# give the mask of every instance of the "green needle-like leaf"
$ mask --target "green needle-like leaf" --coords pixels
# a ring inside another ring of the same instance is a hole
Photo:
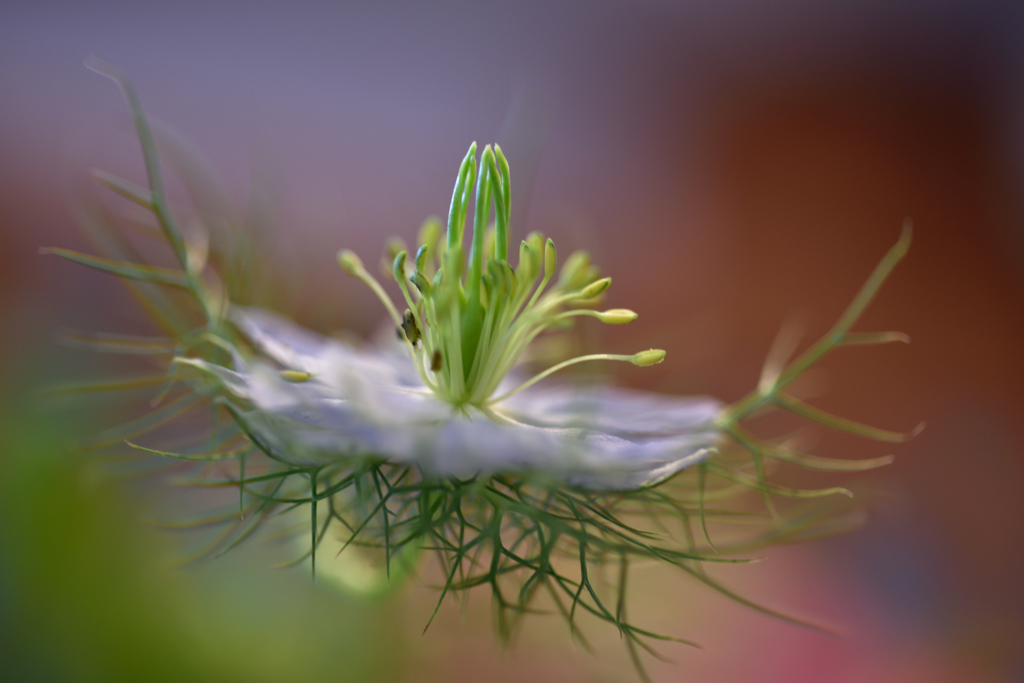
[[[62,248],[43,248],[39,253],[56,255],[74,262],[111,274],[136,280],[167,285],[187,290],[189,285],[183,272],[165,268],[133,263],[112,261],[104,258],[93,256]]]

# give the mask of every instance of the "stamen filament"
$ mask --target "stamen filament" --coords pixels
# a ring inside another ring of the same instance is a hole
[[[416,349],[407,338],[404,341],[408,349],[415,368],[422,382],[432,391],[436,392],[438,388],[437,384],[430,381],[427,371],[427,366],[423,363],[425,353]]]
[[[558,321],[578,316],[588,316],[597,318],[607,324],[623,324],[634,321],[637,316],[634,312],[624,309],[613,309],[606,311],[596,311],[588,309],[575,309],[554,315],[546,320],[531,325],[524,325],[516,329],[505,345],[496,367],[502,370],[498,376],[498,381],[507,373],[515,359],[519,357],[525,349],[537,336]],[[502,367],[507,362],[509,367]]]
[[[537,301],[546,286],[550,280],[555,270],[557,261],[555,248],[552,240],[549,238],[545,245],[543,264],[544,271],[544,275],[540,284],[535,291],[529,302],[524,310],[524,314],[532,308]]]
[[[459,292],[455,292],[456,301],[452,303],[452,308],[447,311],[449,338],[444,346],[449,352],[450,358],[446,359],[448,369],[451,398],[456,400],[464,395],[465,385],[465,378],[462,351],[461,318],[458,301]],[[458,287],[458,282],[452,284],[453,287]]]
[[[484,370],[484,365],[483,360],[491,355],[491,343],[495,326],[496,313],[500,306],[499,302],[495,301],[488,308],[485,315],[480,341],[475,354],[469,377],[467,379],[467,386],[477,386],[477,380],[479,376]],[[470,400],[476,400],[475,394]]]
[[[431,341],[431,348],[438,352],[442,349],[446,348],[444,340],[443,329],[439,324],[427,325],[426,332]],[[450,393],[450,385],[448,381],[448,376],[444,371],[445,364],[448,361],[442,356],[442,367],[437,371],[433,371],[434,376],[440,393],[447,395]],[[437,323],[438,319],[436,307],[433,297],[426,299],[426,321]]]
[[[600,294],[607,290],[611,283],[611,278],[606,277],[598,280],[582,288],[578,288],[559,295],[554,295],[558,290],[556,289],[549,293],[550,299],[542,300],[536,307],[538,311],[544,311],[559,305],[572,301],[595,299]]]
[[[635,355],[597,354],[591,354],[578,357],[561,362],[536,375],[530,379],[524,382],[514,389],[499,397],[488,401],[486,405],[493,405],[498,403],[531,386],[537,382],[564,368],[575,364],[597,360],[608,360],[617,361],[634,362]]]
[[[337,257],[340,267],[348,274],[359,279],[370,288],[383,304],[396,325],[401,325],[402,318],[390,298],[379,283],[365,268],[362,262],[356,254],[347,249],[339,251]]]
[[[511,368],[515,361],[532,341],[537,336],[551,325],[551,320],[542,322],[540,316],[529,311],[522,314],[517,322],[506,329],[498,346],[501,350],[496,361],[489,366],[490,372],[488,379],[485,384],[484,397],[496,391],[497,386]],[[528,322],[530,314],[538,318],[537,322]]]

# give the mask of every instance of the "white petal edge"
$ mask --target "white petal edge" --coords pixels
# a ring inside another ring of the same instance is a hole
[[[313,373],[314,379],[300,384],[289,383],[264,362],[242,363],[236,372],[214,366],[200,368],[216,374],[231,393],[255,406],[240,418],[273,455],[298,465],[324,464],[366,455],[419,466],[429,475],[462,477],[489,473],[531,471],[553,476],[575,486],[599,490],[628,490],[651,485],[706,459],[724,438],[710,427],[723,407],[719,400],[703,397],[676,397],[605,387],[533,387],[502,403],[496,411],[509,420],[497,422],[473,408],[461,413],[409,379],[416,376],[407,357],[387,351],[364,350],[315,334],[260,309],[236,309],[232,319],[260,350],[283,367]]]

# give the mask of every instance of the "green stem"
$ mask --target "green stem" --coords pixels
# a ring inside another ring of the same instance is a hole
[[[843,343],[846,333],[858,319],[894,268],[907,253],[912,239],[912,228],[908,221],[904,226],[899,240],[886,254],[841,317],[827,334],[783,371],[767,390],[758,389],[731,406],[723,416],[721,421],[723,425],[729,425],[751,413],[774,399],[782,389],[819,361],[833,349]]]

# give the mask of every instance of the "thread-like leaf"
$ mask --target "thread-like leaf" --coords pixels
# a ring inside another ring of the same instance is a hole
[[[134,263],[114,261],[62,248],[44,248],[39,251],[43,254],[52,254],[89,267],[114,275],[141,281],[162,284],[188,290],[188,284],[183,272],[170,269]]]

